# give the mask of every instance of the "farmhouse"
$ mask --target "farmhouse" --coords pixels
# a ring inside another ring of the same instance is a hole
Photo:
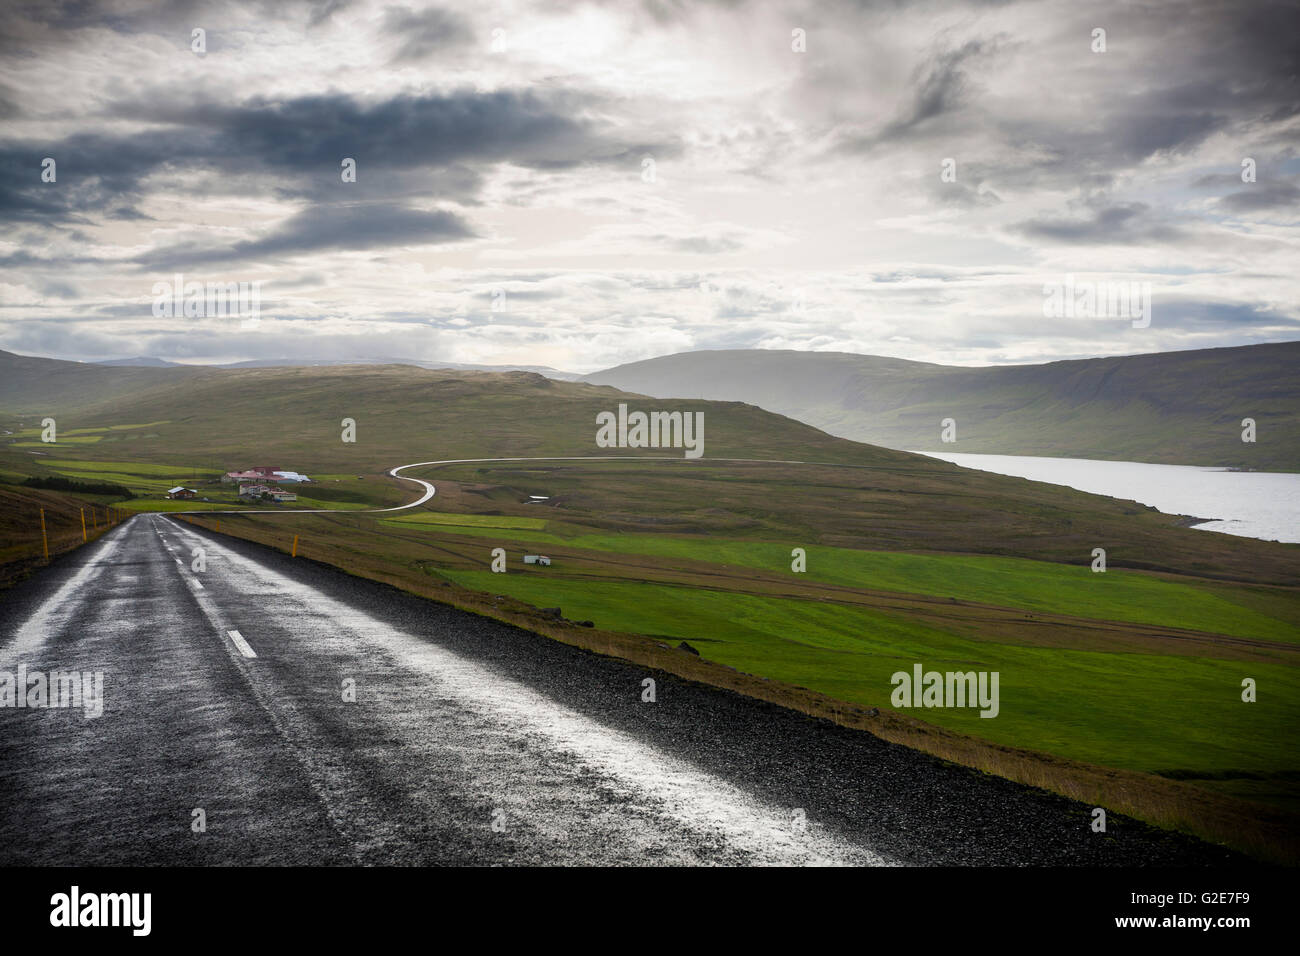
[[[260,480],[261,476],[257,473],[253,471],[236,471],[223,474],[221,481],[224,483],[241,483],[252,482]]]
[[[224,474],[221,480],[225,483],[237,483],[252,482],[273,484],[307,482],[312,481],[309,477],[298,472],[265,466],[259,466],[245,471],[234,471]]]
[[[239,492],[239,497],[244,498],[259,498],[264,494],[269,494],[272,490],[270,485],[259,483],[246,483],[240,485]]]
[[[297,497],[296,493],[291,492],[280,489],[275,489],[270,491],[270,496],[273,501],[278,502],[285,502],[296,501]]]
[[[178,486],[171,489],[167,492],[167,498],[172,499],[194,499],[197,493],[195,490],[186,488],[182,486]]]

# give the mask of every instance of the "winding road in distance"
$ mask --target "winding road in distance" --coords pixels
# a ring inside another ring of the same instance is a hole
[[[388,513],[418,507],[431,499],[436,493],[436,487],[429,482],[400,475],[399,472],[413,468],[454,464],[514,462],[615,461],[664,461],[668,462],[693,461],[762,463],[779,464],[811,464],[803,461],[722,458],[706,459],[686,459],[668,456],[578,456],[574,457],[521,457],[448,460],[420,462],[394,467],[386,473],[393,477],[421,485],[424,489],[423,495],[418,499],[407,504],[389,508],[348,510],[347,513]],[[296,509],[206,509],[170,511],[165,514],[338,514],[340,509]],[[860,467],[839,463],[810,463],[836,467]]]
[[[1091,832],[1089,806],[960,767],[822,720],[580,649],[158,514],[140,514],[0,596],[0,674],[102,673],[103,716],[72,708],[0,707],[0,865],[25,864],[1215,864],[1238,860],[1226,851],[1112,815],[1105,835]],[[656,702],[643,702],[644,679],[656,680]]]

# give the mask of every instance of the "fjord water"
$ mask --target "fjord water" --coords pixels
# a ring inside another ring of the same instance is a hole
[[[1084,459],[933,452],[917,452],[969,468],[1066,486],[1090,493],[1137,501],[1169,514],[1214,519],[1194,526],[1199,529],[1285,542],[1300,542],[1300,474],[1230,471],[1223,468]]]

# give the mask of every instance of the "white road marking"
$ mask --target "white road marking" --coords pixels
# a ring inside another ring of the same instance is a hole
[[[201,590],[205,589],[201,582],[196,579],[190,579],[191,581],[197,589]]]
[[[229,630],[228,634],[232,641],[240,651],[245,658],[257,658],[256,653],[242,636],[238,630]]]

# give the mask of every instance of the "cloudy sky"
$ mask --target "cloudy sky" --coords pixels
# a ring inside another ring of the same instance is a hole
[[[785,348],[850,351],[958,364],[1020,362],[1300,339],[1300,38],[1293,3],[1264,0],[927,2],[450,2],[434,5],[370,2],[61,3],[8,3],[0,45],[0,349],[83,360],[149,355],[184,361],[389,356],[464,363],[547,365],[582,372],[672,352],[708,348]],[[1152,313],[1148,328],[1121,318],[1044,317],[1045,290],[1069,277],[1080,283],[1150,282]],[[261,282],[260,318],[154,316],[155,283]],[[343,160],[356,160],[356,182],[344,182]]]

